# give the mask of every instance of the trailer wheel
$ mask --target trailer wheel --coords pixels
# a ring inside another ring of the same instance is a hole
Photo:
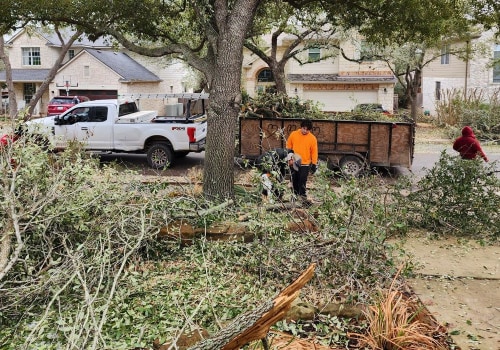
[[[364,163],[363,162],[359,157],[350,155],[346,155],[340,160],[339,165],[340,168],[343,175],[347,177],[358,177],[362,171],[364,167]]]
[[[147,160],[150,167],[155,169],[159,169],[167,167],[172,163],[173,157],[171,148],[168,144],[164,143],[155,143],[150,146],[147,151]]]

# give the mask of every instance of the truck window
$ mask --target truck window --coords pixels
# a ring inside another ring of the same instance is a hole
[[[65,114],[62,116],[62,120],[63,124],[73,124],[77,122],[83,122],[88,121],[90,108],[88,107],[81,107],[75,109],[69,113]]]
[[[138,112],[138,109],[135,103],[133,102],[129,103],[124,103],[119,106],[119,117],[133,113]]]
[[[107,120],[108,108],[104,106],[100,106],[96,107],[92,107],[91,109],[91,113],[89,115],[89,122],[103,122]]]

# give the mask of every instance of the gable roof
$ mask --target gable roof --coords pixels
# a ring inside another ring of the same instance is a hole
[[[111,48],[113,40],[110,36],[102,36],[93,41],[88,38],[87,34],[83,33],[72,45],[72,47],[89,48]],[[61,47],[63,44],[56,33],[47,29],[37,28],[32,33],[46,40],[46,46]],[[4,36],[5,38],[6,45],[10,46],[15,40],[27,31],[26,27],[18,30],[11,35]],[[75,32],[75,30],[68,28],[62,28],[60,31],[63,41],[66,42]]]
[[[76,56],[65,64],[60,70],[77,61],[77,57],[78,57],[86,53],[92,56],[120,76],[120,82],[126,83],[135,82],[158,82],[162,81],[158,76],[150,71],[125,53],[91,49],[84,49]],[[13,69],[12,72],[14,82],[43,82],[46,78],[49,72],[49,69]],[[5,71],[0,71],[0,81],[5,81]]]
[[[87,53],[95,58],[119,75],[121,82],[160,82],[161,80],[158,76],[146,68],[126,54],[125,53],[105,50],[85,49],[66,64],[70,64],[76,61],[77,57],[85,53]]]
[[[106,36],[102,36],[93,41],[88,38],[87,34],[83,33],[78,39],[74,41],[72,47],[100,48],[108,48],[112,47],[113,38]],[[61,47],[63,44],[57,34],[53,31],[49,32],[39,32],[47,41],[47,46]],[[61,35],[65,43],[76,31],[69,28],[65,28],[60,30]]]

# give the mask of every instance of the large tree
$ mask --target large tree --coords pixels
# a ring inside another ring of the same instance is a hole
[[[208,112],[208,127],[204,172],[204,193],[209,199],[223,200],[234,196],[234,145],[238,114],[241,101],[241,72],[243,57],[243,45],[254,19],[260,0],[208,0],[206,1],[171,1],[167,6],[163,1],[139,2],[122,2],[122,12],[132,7],[137,15],[126,19],[125,15],[102,30],[115,36],[123,46],[140,54],[156,57],[171,55],[182,59],[203,73],[206,78],[210,95],[210,102]]]
[[[470,12],[473,16],[474,22],[483,25],[487,29],[493,29],[493,28],[497,30],[497,35],[500,35],[500,2],[497,0],[471,0],[470,4],[471,8]]]
[[[9,115],[11,119],[15,119],[17,108],[17,104],[12,77],[12,71],[8,55],[5,48],[5,41],[4,36],[9,34],[23,24],[19,19],[13,8],[12,9],[13,2],[8,1],[0,6],[0,59],[3,63],[6,75],[6,84],[8,92],[9,104]]]
[[[71,32],[67,38],[64,34],[66,31],[62,32],[59,28],[58,23],[56,23],[53,29],[60,41],[61,45],[61,49],[59,53],[58,57],[52,66],[40,87],[38,89],[30,102],[28,106],[28,112],[24,118],[26,120],[30,119],[38,102],[48,88],[50,84],[56,75],[58,70],[62,67],[63,61],[68,51],[71,47],[75,41],[81,37],[83,33],[83,29],[77,29]]]

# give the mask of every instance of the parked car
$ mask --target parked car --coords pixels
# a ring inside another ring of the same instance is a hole
[[[362,112],[366,113],[379,112],[387,115],[391,115],[391,114],[382,104],[372,103],[362,103],[364,104],[359,104],[355,106],[352,112]]]
[[[89,101],[89,98],[85,96],[58,96],[53,98],[52,98],[48,105],[48,109],[47,114],[49,116],[57,115],[61,114],[73,106],[79,103]]]

